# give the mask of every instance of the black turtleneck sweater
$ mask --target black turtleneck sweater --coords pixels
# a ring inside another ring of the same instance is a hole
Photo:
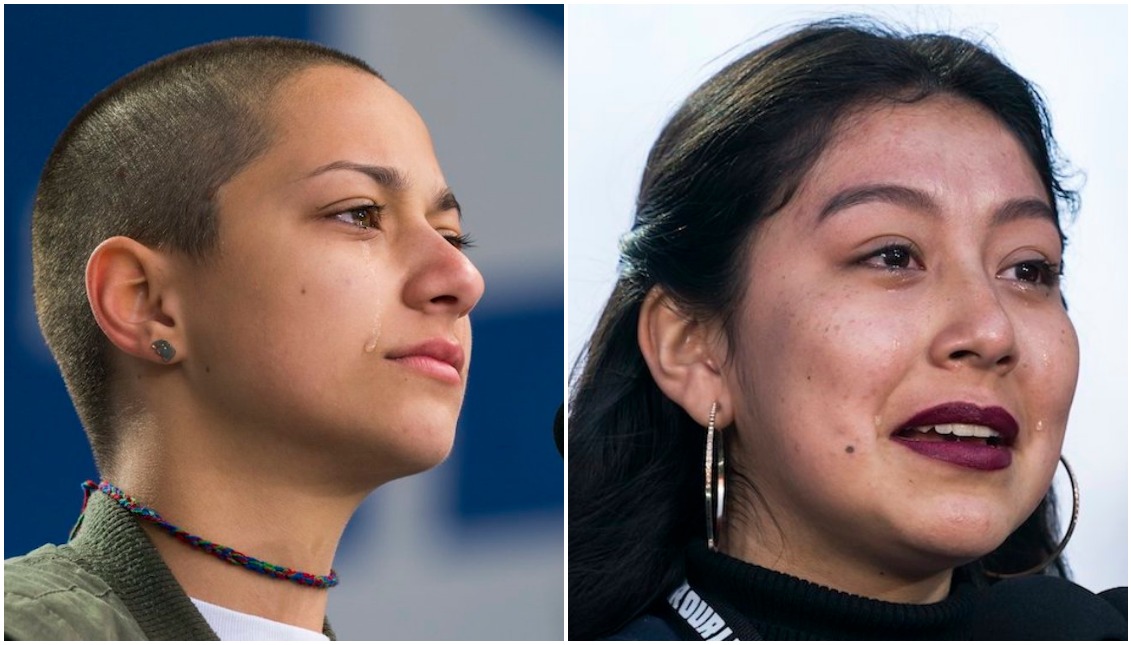
[[[739,639],[748,640],[759,637],[768,640],[841,639],[888,639],[937,640],[963,638],[967,629],[967,620],[973,610],[975,590],[971,583],[955,582],[947,599],[931,604],[903,604],[870,599],[834,590],[785,574],[747,563],[708,549],[702,542],[688,547],[686,565],[689,583],[730,625]]]
[[[1126,638],[1126,587],[1098,596],[1066,580],[1037,575],[988,587],[977,587],[956,573],[948,597],[933,604],[903,604],[876,600],[841,592],[710,551],[704,543],[695,543],[686,550],[686,572],[688,584],[661,598],[650,614],[639,617],[609,640],[894,640],[957,640],[991,638]]]

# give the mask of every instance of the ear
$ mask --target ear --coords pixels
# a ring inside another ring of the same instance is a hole
[[[159,363],[178,362],[183,358],[185,348],[178,323],[177,300],[169,284],[170,262],[167,256],[127,237],[117,236],[104,241],[91,253],[85,273],[87,294],[96,322],[113,345],[127,354],[148,361]],[[177,352],[170,361],[163,360],[152,346],[158,340],[168,341]]]
[[[733,422],[733,408],[729,391],[726,387],[721,369],[726,349],[714,327],[685,314],[661,287],[655,285],[647,295],[641,308],[638,324],[638,340],[641,351],[655,381],[663,393],[679,405],[700,425],[707,427],[712,403],[719,402],[716,425],[722,429]]]

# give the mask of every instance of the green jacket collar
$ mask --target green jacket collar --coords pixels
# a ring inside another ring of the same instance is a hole
[[[150,640],[220,640],[179,584],[136,519],[129,512],[101,493],[93,492],[87,505],[80,529],[69,545],[77,559],[90,571],[104,580],[127,607]],[[332,641],[337,639],[327,620],[322,630]]]

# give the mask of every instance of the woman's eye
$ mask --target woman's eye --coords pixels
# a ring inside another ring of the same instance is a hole
[[[444,236],[447,241],[454,247],[459,250],[465,250],[474,246],[474,241],[469,235],[465,234],[446,233]]]
[[[365,229],[373,229],[378,228],[381,213],[383,206],[375,204],[360,206],[336,213],[332,217],[340,221]]]
[[[921,268],[911,248],[905,245],[889,245],[865,257],[862,262],[867,265],[879,268],[892,269],[900,269]]]
[[[1060,265],[1041,260],[1033,260],[1021,262],[1006,269],[1005,273],[1007,278],[1024,283],[1054,287],[1059,281],[1061,272]]]

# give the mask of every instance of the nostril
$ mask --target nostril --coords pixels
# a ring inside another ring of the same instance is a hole
[[[960,362],[969,359],[980,359],[982,355],[975,351],[971,350],[957,350],[949,353],[949,360],[956,362]],[[1016,358],[1011,354],[1005,354],[993,362],[995,366],[1004,367],[1009,367],[1015,364]]]
[[[458,302],[458,298],[453,295],[441,295],[431,299],[431,302],[435,304],[450,305],[456,304]]]

